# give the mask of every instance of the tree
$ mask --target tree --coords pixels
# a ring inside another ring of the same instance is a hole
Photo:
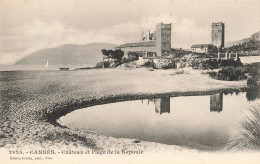
[[[124,56],[124,52],[120,49],[116,50],[115,49],[114,55],[115,53],[115,59],[117,59],[121,61],[122,57]]]
[[[109,58],[116,59],[120,61],[121,61],[121,60],[124,55],[124,51],[123,51],[120,49],[114,51],[110,49],[111,50],[102,49],[101,51],[103,55],[108,57]]]
[[[109,58],[110,58],[114,59],[115,57],[115,52],[112,50],[108,50],[108,54]]]
[[[109,55],[107,50],[106,49],[102,49],[101,51],[104,56],[108,56]]]
[[[208,47],[208,53],[211,54],[217,54],[218,52],[218,48],[216,46],[210,45]]]

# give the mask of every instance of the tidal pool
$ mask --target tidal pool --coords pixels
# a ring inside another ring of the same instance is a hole
[[[99,132],[104,135],[122,138],[133,138],[142,140],[162,143],[172,145],[177,145],[204,150],[219,150],[224,147],[230,135],[239,129],[239,122],[247,111],[248,107],[257,103],[257,100],[248,99],[248,94],[244,92],[234,94],[226,94],[220,93],[211,95],[195,96],[167,97],[119,102],[94,106],[82,109],[76,110],[60,118],[58,121],[61,125],[67,126],[69,128],[84,131],[90,131],[88,130]]]

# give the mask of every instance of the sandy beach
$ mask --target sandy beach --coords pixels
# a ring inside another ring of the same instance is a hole
[[[134,149],[143,150],[149,152],[164,151],[177,152],[181,150],[197,151],[178,146],[147,142],[134,143],[134,139],[125,139],[109,137],[93,132],[84,133],[59,126],[55,121],[60,117],[74,110],[94,105],[125,100],[154,97],[165,94],[173,96],[207,94],[220,90],[227,91],[238,91],[246,87],[246,81],[237,81],[233,82],[221,81],[211,79],[202,71],[184,70],[184,73],[179,75],[175,73],[183,70],[160,70],[150,71],[146,69],[125,70],[123,69],[102,69],[98,70],[62,71],[25,71],[1,72],[0,76],[1,82],[1,122],[1,133],[2,131],[0,146],[7,148],[33,148],[33,147],[57,149],[61,147],[65,148],[90,149],[106,150],[111,149]]]

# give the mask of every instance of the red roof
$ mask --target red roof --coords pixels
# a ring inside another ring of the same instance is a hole
[[[144,47],[155,46],[155,41],[147,41],[149,42],[145,42],[131,43],[127,43],[116,47],[114,48],[119,48],[134,47]]]

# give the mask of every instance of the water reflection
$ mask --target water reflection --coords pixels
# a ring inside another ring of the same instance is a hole
[[[123,138],[135,138],[147,141],[157,142],[166,144],[179,145],[205,150],[220,150],[226,143],[230,134],[237,130],[237,125],[247,108],[257,102],[248,101],[246,97],[246,93],[232,94],[226,92],[209,95],[193,96],[167,97],[166,96],[159,98],[119,102],[103,105],[99,105],[77,110],[70,113],[60,119],[61,124],[73,129],[79,129],[85,131],[92,130],[97,131],[105,135]]]
[[[159,114],[166,113],[170,113],[170,97],[165,97],[161,98],[158,98],[154,99],[155,109],[156,113],[161,113]]]
[[[166,113],[170,113],[170,97],[161,97],[163,98],[148,99],[148,103],[147,103],[149,106],[152,101],[155,106],[155,112],[159,114]],[[210,95],[210,112],[222,112],[223,108],[223,94],[228,95],[230,94],[233,95],[233,92],[226,92],[222,93],[223,92],[215,94]],[[248,101],[253,101],[260,98],[260,94],[259,89],[256,89],[252,90],[248,90],[247,94],[246,92],[246,97]],[[239,92],[235,92],[237,96],[239,93]],[[144,101],[143,99],[142,102]]]
[[[223,108],[223,93],[217,93],[219,94],[210,95],[210,112],[221,112]]]
[[[153,103],[155,107],[155,112],[160,114],[165,113],[170,113],[170,97],[164,97],[160,98],[148,99],[147,104],[149,106],[151,101],[152,103],[153,101]],[[142,105],[144,101],[142,98]]]
[[[153,102],[153,104],[155,107],[155,112],[159,114],[168,113],[170,113],[170,104],[171,100],[170,97],[161,97],[163,98],[148,99],[147,104],[148,106],[151,105],[150,102]],[[223,106],[223,93],[219,93],[211,95],[210,96],[210,112],[222,112]],[[145,100],[142,100],[142,104],[143,102]]]

